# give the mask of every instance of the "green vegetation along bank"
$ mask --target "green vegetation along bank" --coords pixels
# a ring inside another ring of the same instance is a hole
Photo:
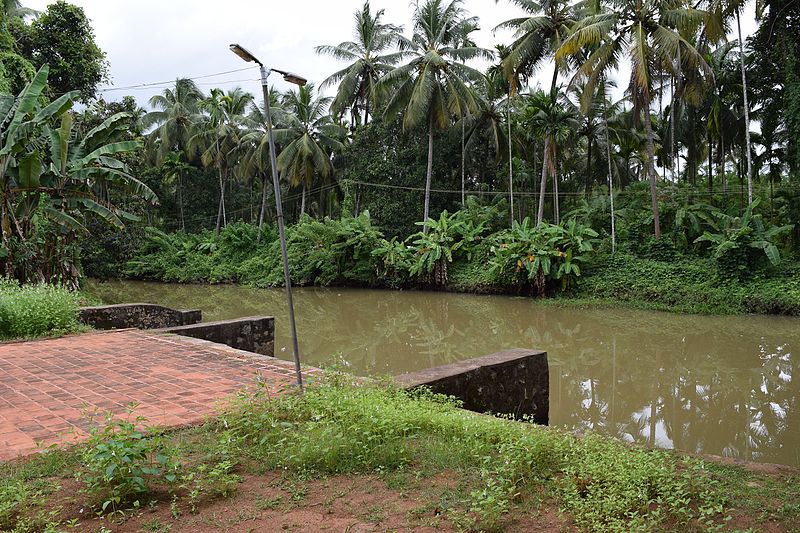
[[[427,289],[556,297],[554,303],[621,304],[682,312],[724,314],[752,313],[800,315],[800,263],[793,258],[789,227],[768,226],[750,207],[739,218],[707,205],[701,217],[692,205],[688,214],[665,210],[665,218],[675,229],[659,240],[643,235],[641,217],[617,219],[616,249],[612,253],[610,236],[601,221],[594,231],[589,225],[598,215],[587,201],[584,208],[567,214],[561,224],[534,224],[527,218],[509,229],[504,201],[484,207],[475,198],[469,198],[464,209],[428,220],[427,228],[403,239],[385,237],[366,211],[357,217],[313,219],[307,216],[287,229],[289,260],[293,283],[300,285],[326,285]],[[103,251],[85,255],[89,265],[100,265],[93,274],[182,283],[239,283],[259,287],[279,286],[283,281],[279,244],[274,229],[266,228],[259,243],[257,227],[240,221],[223,228],[218,237],[212,231],[168,234],[150,227],[137,234],[127,252],[113,256]]]
[[[595,531],[672,531],[749,530],[767,525],[787,531],[800,525],[797,477],[790,472],[771,476],[713,464],[663,451],[647,451],[592,434],[581,438],[542,427],[480,415],[458,409],[452,400],[425,392],[407,393],[388,386],[353,386],[347,376],[330,373],[304,393],[275,397],[261,391],[238,397],[227,410],[201,427],[169,433],[146,427],[146,421],[134,418],[98,420],[87,443],[69,451],[53,451],[27,460],[0,464],[0,530],[15,532],[87,530],[167,531],[201,523],[224,527],[245,521],[257,527],[272,512],[272,525],[294,509],[313,509],[309,488],[320,480],[336,477],[340,490],[318,505],[332,513],[335,500],[347,501],[359,480],[370,476],[386,501],[402,501],[404,526],[424,525],[447,531],[500,531],[522,529],[548,519],[561,528]],[[362,520],[379,523],[396,510],[378,505],[360,511]],[[272,486],[278,490],[251,502],[248,493],[269,491]],[[240,512],[225,514],[233,505]]]

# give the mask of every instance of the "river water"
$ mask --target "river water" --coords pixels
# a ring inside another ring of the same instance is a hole
[[[546,349],[550,366],[550,425],[582,430],[591,429],[628,441],[654,446],[800,466],[800,319],[762,316],[711,317],[682,315],[617,308],[575,309],[546,306],[528,298],[431,292],[304,288],[294,292],[302,361],[312,365],[338,360],[360,375],[393,375],[483,355],[513,347]],[[276,357],[291,359],[284,290],[229,286],[183,285],[124,281],[120,282],[89,282],[87,292],[107,303],[150,302],[177,308],[201,308],[206,321],[257,315],[276,315]]]

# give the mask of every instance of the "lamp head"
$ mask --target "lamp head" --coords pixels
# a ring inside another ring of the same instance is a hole
[[[243,47],[238,44],[234,43],[229,45],[230,50],[245,61],[248,62],[254,62],[261,65],[261,62],[251,53]]]
[[[299,86],[303,86],[307,83],[306,79],[298,75],[289,72],[282,74],[285,81],[295,84]]]

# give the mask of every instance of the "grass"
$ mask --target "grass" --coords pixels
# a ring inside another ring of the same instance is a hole
[[[21,462],[0,465],[0,530],[18,532],[56,530],[81,517],[55,513],[57,486],[78,472],[81,480],[92,479],[92,484],[70,492],[85,506],[103,515],[102,499],[112,493],[126,496],[113,504],[113,520],[126,520],[144,513],[141,530],[162,531],[201,517],[204,508],[216,501],[237,498],[237,486],[246,478],[271,476],[280,493],[256,498],[251,507],[225,520],[257,520],[261,513],[307,506],[317,480],[343,476],[355,483],[366,476],[375,476],[385,491],[423,495],[412,510],[404,512],[410,521],[437,523],[442,520],[464,531],[498,531],[510,528],[519,517],[558,512],[563,522],[588,531],[699,531],[757,526],[768,521],[789,530],[800,526],[797,477],[783,481],[734,468],[718,466],[665,451],[651,451],[630,447],[596,434],[580,438],[547,428],[475,414],[459,409],[451,399],[424,392],[409,393],[384,385],[354,386],[346,376],[330,374],[319,384],[309,387],[305,394],[271,397],[263,392],[241,395],[230,408],[204,426],[171,433],[140,434],[129,428],[97,431],[87,445],[72,451],[56,451]],[[170,469],[136,466],[137,494],[113,488],[131,481],[122,474],[106,475],[109,462],[96,460],[105,449],[144,448],[149,452],[141,455],[144,465],[159,454],[169,458]],[[395,508],[375,502],[354,512],[363,520],[382,523]],[[348,500],[352,486],[339,481],[320,504],[329,507]],[[150,500],[154,509],[170,509],[158,519],[139,510]],[[454,480],[450,484],[433,483],[438,478]]]
[[[16,281],[0,277],[0,340],[26,339],[60,335],[85,330],[86,328],[80,324],[78,318],[79,308],[83,301],[83,296],[60,287],[44,284],[20,286]]]

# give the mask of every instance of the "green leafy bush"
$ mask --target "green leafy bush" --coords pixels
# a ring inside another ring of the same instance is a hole
[[[593,250],[593,243],[598,233],[572,219],[559,225],[543,223],[537,226],[531,224],[530,219],[526,217],[521,224],[514,221],[511,230],[494,235],[492,268],[496,270],[513,271],[517,279],[528,284],[541,295],[544,294],[547,281],[561,281],[562,290],[570,287],[581,274],[580,265],[588,259],[584,254]]]
[[[26,338],[67,333],[77,331],[81,329],[78,319],[78,315],[81,298],[79,294],[71,292],[61,287],[44,284],[19,286],[16,281],[0,277],[0,339]]]
[[[697,243],[706,242],[711,244],[713,255],[717,262],[720,273],[729,277],[740,277],[751,274],[763,264],[763,259],[767,259],[772,266],[777,266],[781,260],[779,249],[781,238],[790,235],[794,225],[766,227],[760,215],[753,212],[759,203],[758,199],[745,209],[741,217],[729,215],[718,211],[714,213],[719,222],[712,231],[706,231],[693,242]]]
[[[106,417],[103,425],[90,428],[89,437],[81,455],[81,469],[76,476],[82,481],[85,489],[98,502],[101,512],[115,513],[129,505],[139,506],[138,498],[150,492],[152,483],[156,481],[166,483],[175,483],[178,479],[180,464],[175,458],[175,452],[160,433],[152,430],[144,431],[145,418],[137,417],[133,420],[116,419],[109,413]]]

